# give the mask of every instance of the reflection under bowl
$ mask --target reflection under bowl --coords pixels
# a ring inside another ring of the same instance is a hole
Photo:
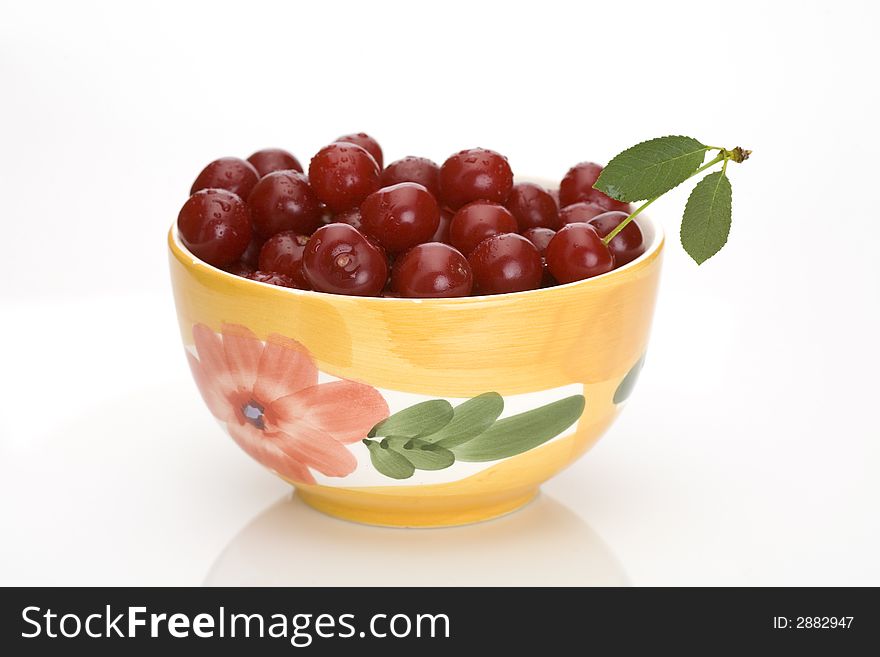
[[[572,511],[545,494],[541,495],[517,513],[486,522],[423,532],[410,532],[351,523],[341,523],[313,511],[296,496],[279,501],[257,516],[232,540],[212,566],[204,583],[209,586],[621,586],[629,584],[625,571],[599,536]]]

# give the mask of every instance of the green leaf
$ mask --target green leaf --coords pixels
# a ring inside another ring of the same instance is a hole
[[[368,435],[369,437],[394,435],[411,437],[432,434],[446,426],[452,419],[454,414],[452,406],[447,400],[437,399],[416,404],[394,414],[375,425]]]
[[[440,445],[448,449],[462,444],[482,433],[491,426],[503,411],[504,403],[502,396],[495,392],[486,392],[456,406],[452,420],[439,431],[427,436],[422,436],[423,440]]]
[[[620,153],[611,160],[598,177],[594,187],[612,198],[622,201],[631,202],[654,198],[672,189],[690,177],[702,164],[708,147],[693,138],[682,136],[667,136],[643,142]]]
[[[451,449],[458,460],[472,462],[491,461],[516,455],[538,446],[558,435],[577,421],[583,412],[585,401],[583,395],[575,395],[520,414],[499,420],[485,432],[464,444]]]
[[[731,224],[732,202],[732,188],[729,180],[722,170],[708,175],[695,186],[687,202],[681,225],[680,236],[682,245],[689,255],[699,264],[716,254],[727,242]]]
[[[634,388],[637,381],[645,360],[645,355],[643,354],[621,381],[614,394],[613,399],[613,404],[620,404],[628,398]]]
[[[411,438],[403,436],[387,437],[382,443],[387,443],[388,447],[405,457],[416,469],[425,470],[439,470],[451,466],[455,461],[455,455],[448,449],[425,441],[418,438]]]
[[[369,450],[372,464],[379,472],[391,478],[398,479],[406,479],[412,476],[415,470],[414,465],[405,457],[399,453],[391,449],[389,445],[366,439],[363,441]]]

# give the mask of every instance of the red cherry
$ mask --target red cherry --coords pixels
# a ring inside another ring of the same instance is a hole
[[[223,268],[228,273],[241,277],[247,277],[255,271],[253,267],[241,260],[239,260]]]
[[[392,289],[402,297],[415,298],[461,297],[470,295],[473,281],[471,268],[467,260],[459,251],[448,245],[436,242],[432,242],[415,246],[399,257],[395,262],[392,273]]]
[[[301,234],[311,234],[321,223],[321,211],[318,201],[303,174],[290,170],[272,172],[260,179],[248,199],[254,229],[260,236],[267,238],[281,231],[293,230]]]
[[[631,207],[630,204],[613,199],[598,190],[592,190],[595,192],[590,198],[590,202],[598,205],[604,208],[608,211],[625,211],[628,215],[631,211]]]
[[[272,272],[287,275],[297,283],[298,287],[306,290],[310,287],[302,272],[302,262],[304,249],[310,238],[306,235],[299,234],[294,231],[285,231],[276,234],[265,242],[259,254],[258,269],[265,272]]]
[[[506,206],[517,220],[519,231],[540,227],[556,230],[560,227],[559,210],[553,198],[543,187],[533,183],[526,182],[515,184],[512,188]]]
[[[599,164],[585,161],[575,165],[568,170],[560,183],[559,196],[562,207],[581,201],[587,200],[591,190],[603,169]]]
[[[540,287],[543,274],[541,257],[536,247],[527,239],[517,234],[508,233],[491,236],[481,241],[468,257],[473,273],[475,290],[481,294],[496,294],[529,290]]]
[[[559,284],[556,280],[552,275],[547,267],[545,266],[542,278],[542,282],[541,287],[544,288],[553,287]]]
[[[450,244],[449,232],[453,213],[446,209],[441,208],[440,213],[440,217],[437,229],[429,241]]]
[[[555,231],[547,228],[538,227],[536,228],[531,228],[523,232],[522,236],[532,242],[538,250],[541,255],[544,256],[546,251],[547,246],[555,234]]]
[[[590,202],[602,207],[607,211],[614,210],[620,212],[625,212],[628,214],[633,211],[629,203],[623,203],[622,201],[618,201],[608,196],[597,190],[593,190],[597,193],[591,197]]]
[[[452,218],[449,231],[450,243],[464,254],[470,254],[480,242],[490,236],[505,233],[515,233],[519,230],[516,220],[507,208],[497,203],[481,200],[470,203],[459,209]]]
[[[240,261],[252,270],[256,270],[258,267],[258,260],[260,251],[265,241],[264,239],[252,231],[252,237],[248,246],[240,257]]]
[[[620,233],[614,237],[608,245],[614,256],[616,267],[623,266],[640,256],[645,250],[644,239],[641,231],[635,221],[631,221]],[[629,216],[627,212],[611,211],[599,215],[590,220],[589,224],[595,228],[600,237],[604,238],[624,220]]]
[[[397,253],[429,240],[437,229],[439,224],[440,210],[435,199],[424,186],[416,183],[404,182],[378,190],[367,197],[361,205],[362,228],[364,233],[373,237],[389,252]]]
[[[336,222],[349,224],[360,231],[362,228],[362,215],[359,207],[354,207],[339,213],[334,217],[331,223]]]
[[[341,223],[333,223],[317,229],[309,240],[304,252],[302,266],[306,278],[315,290],[330,293],[363,296],[377,296],[385,286],[388,276],[387,262],[381,251],[369,242],[363,235],[350,225]]]
[[[268,148],[257,151],[246,159],[256,168],[260,178],[274,171],[294,170],[303,174],[304,170],[297,158],[287,151],[279,148]]]
[[[547,265],[554,278],[561,283],[567,283],[588,278],[611,271],[614,267],[614,258],[612,253],[592,226],[585,223],[573,223],[565,226],[559,230],[549,243],[546,250]]]
[[[333,211],[338,212],[357,206],[371,193],[378,189],[380,170],[374,158],[362,147],[349,143],[332,143],[319,151],[310,162],[308,179],[315,195]]]
[[[557,209],[561,208],[560,200],[559,195],[559,189],[555,188],[548,191],[548,192],[553,199],[557,207]]]
[[[321,224],[326,224],[333,223],[337,220],[335,218],[336,214],[325,205],[319,202],[320,214],[320,218]]]
[[[264,272],[258,270],[245,275],[244,277],[252,280],[278,286],[297,289],[308,289],[302,288],[290,277],[284,274],[273,272]]]
[[[555,233],[552,229],[538,227],[529,229],[523,232],[521,235],[534,244],[542,258],[543,275],[542,280],[542,287],[549,287],[558,284],[550,272],[546,262],[546,248]]]
[[[230,265],[240,258],[251,241],[251,231],[250,216],[247,207],[240,197],[229,191],[218,189],[204,189],[196,192],[187,200],[181,209],[178,218],[178,229],[180,238],[185,247],[195,256],[207,263],[219,267]]]
[[[388,164],[381,174],[381,184],[384,188],[401,182],[413,182],[423,185],[435,198],[439,198],[439,166],[428,158],[409,156]]]
[[[629,205],[611,198],[593,187],[604,167],[592,162],[582,162],[570,168],[560,183],[559,195],[561,206],[564,207],[582,201],[592,202],[609,210],[629,211]]]
[[[506,158],[494,151],[481,148],[476,148],[461,151],[449,157],[441,167],[439,180],[440,196],[444,204],[455,211],[469,202],[482,199],[502,203],[506,201],[513,185],[513,175]]]
[[[333,141],[337,142],[352,143],[365,149],[375,160],[380,170],[383,168],[383,152],[378,142],[373,138],[365,133],[355,133],[342,136]]]
[[[592,202],[579,202],[565,207],[560,211],[559,215],[562,225],[573,223],[586,223],[596,216],[607,212],[606,209]]]
[[[390,268],[394,261],[396,254],[390,253],[387,252],[382,244],[374,237],[358,229],[363,236],[385,259],[389,267]],[[390,271],[389,276],[390,278]]]
[[[224,157],[213,161],[204,168],[193,183],[190,193],[193,194],[197,191],[210,188],[215,189],[223,189],[236,194],[245,201],[259,178],[259,174],[252,164],[239,158],[231,157]]]

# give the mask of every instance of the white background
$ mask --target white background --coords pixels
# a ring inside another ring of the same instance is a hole
[[[0,3],[0,240],[0,584],[371,583],[381,571],[391,582],[433,583],[439,576],[418,560],[439,557],[457,566],[455,583],[810,584],[880,584],[878,380],[878,171],[877,3],[869,2],[447,2],[439,3],[318,2]],[[276,145],[290,149],[304,162],[332,137],[363,129],[380,139],[388,161],[413,153],[441,160],[457,149],[479,145],[502,151],[520,173],[557,178],[579,159],[604,160],[645,137],[683,133],[713,144],[753,148],[753,159],[732,169],[735,221],[727,249],[698,269],[674,239],[688,189],[677,190],[653,206],[671,234],[648,364],[624,415],[591,453],[545,486],[541,501],[504,520],[456,530],[410,531],[372,529],[326,519],[289,498],[289,489],[242,454],[220,431],[196,395],[179,343],[167,271],[164,237],[197,172],[210,159]]]

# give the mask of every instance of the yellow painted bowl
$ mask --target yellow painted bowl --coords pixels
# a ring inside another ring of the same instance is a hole
[[[237,277],[197,260],[180,242],[173,226],[168,235],[171,275],[181,333],[194,378],[210,411],[245,452],[295,486],[305,502],[331,515],[372,524],[400,526],[438,526],[463,524],[502,515],[530,501],[542,483],[588,450],[613,421],[637,377],[647,345],[660,272],[663,236],[655,221],[638,218],[648,246],[643,256],[619,269],[588,280],[523,293],[451,299],[408,299],[348,297],[277,287]]]

